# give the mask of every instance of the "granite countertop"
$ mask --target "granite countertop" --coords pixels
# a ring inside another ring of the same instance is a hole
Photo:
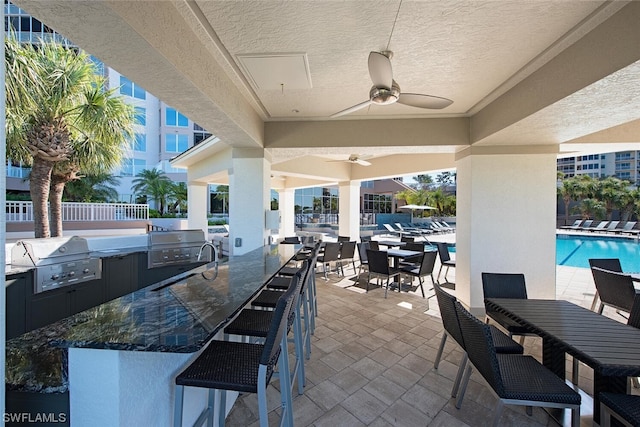
[[[217,279],[208,281],[214,271],[214,263],[205,264],[179,276],[172,284],[156,284],[15,338],[6,343],[6,385],[11,390],[51,393],[66,391],[68,386],[67,369],[67,351],[68,347],[137,351],[187,353],[196,352],[212,338],[226,324],[281,266],[293,256],[299,247],[287,245],[275,245],[257,249],[241,256],[235,256],[219,266]]]

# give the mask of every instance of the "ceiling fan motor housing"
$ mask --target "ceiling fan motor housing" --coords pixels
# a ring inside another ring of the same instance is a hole
[[[371,101],[379,105],[386,105],[394,103],[397,101],[400,95],[400,88],[398,84],[393,79],[391,88],[373,86],[370,91],[370,97]]]

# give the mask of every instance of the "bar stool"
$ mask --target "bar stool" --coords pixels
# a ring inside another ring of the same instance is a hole
[[[263,344],[213,340],[191,364],[176,377],[176,385],[174,415],[174,426],[181,426],[183,415],[184,387],[197,387],[209,389],[208,405],[199,416],[195,425],[200,425],[206,420],[213,426],[215,392],[220,390],[220,404],[218,409],[218,426],[224,426],[226,415],[226,390],[248,393],[257,393],[258,399],[260,427],[268,426],[268,416],[266,390],[273,376],[277,364],[281,383],[287,384],[289,380],[287,326],[290,313],[297,303],[302,283],[301,277],[297,275],[292,279],[291,288],[282,294],[276,305],[268,332]],[[293,426],[293,421],[291,387],[280,386],[283,424]]]
[[[310,357],[310,338],[308,338],[308,327],[303,333],[302,328],[300,310],[301,305],[306,306],[303,300],[310,266],[310,260],[307,260],[303,266],[296,275],[301,277],[300,295],[296,304],[291,311],[288,321],[289,328],[293,325],[294,336],[293,340],[296,356],[294,365],[292,370],[293,374],[289,376],[290,382],[290,387],[293,389],[295,381],[298,385],[298,394],[303,394],[306,381],[305,378],[304,361],[305,353],[305,343],[308,343],[307,348],[308,354]],[[224,330],[226,336],[231,335],[237,335],[247,337],[253,337],[264,338],[268,330],[268,326],[273,315],[273,311],[251,309],[244,309]],[[283,292],[270,290],[268,291],[262,291],[261,294],[266,292],[268,297],[263,299],[263,304],[258,306],[265,308],[275,308],[271,306],[271,299],[277,296],[276,304]]]

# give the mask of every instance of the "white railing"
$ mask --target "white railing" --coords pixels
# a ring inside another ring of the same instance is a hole
[[[100,203],[90,203],[62,202],[62,221],[118,221],[147,220],[149,217],[149,204]],[[33,206],[31,201],[6,201],[6,222],[28,222],[33,221]]]

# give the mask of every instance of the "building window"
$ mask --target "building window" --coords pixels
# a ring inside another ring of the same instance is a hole
[[[391,213],[393,199],[392,195],[382,194],[363,194],[363,213]]]
[[[146,161],[143,159],[136,159],[126,158],[122,160],[121,171],[121,176],[135,176],[139,174],[142,170],[146,169]]]
[[[185,134],[165,134],[165,152],[178,153],[185,152],[188,148],[189,136]]]
[[[120,94],[129,96],[134,98],[141,99],[146,99],[146,91],[140,86],[136,84],[124,76],[120,75]]]
[[[135,119],[135,124],[143,126],[146,126],[146,108],[140,107],[134,107],[135,109],[135,116],[134,121]]]
[[[172,108],[167,107],[165,114],[165,122],[166,126],[188,127],[189,123],[188,118],[176,110]]]
[[[146,134],[142,133],[136,133],[134,139],[134,144],[133,149],[136,151],[145,152],[146,150]]]

